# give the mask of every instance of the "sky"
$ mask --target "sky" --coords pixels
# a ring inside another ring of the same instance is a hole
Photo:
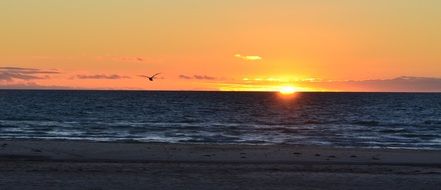
[[[48,0],[1,0],[0,8],[0,88],[73,89],[167,90],[277,91],[287,87],[300,91],[422,91],[441,92],[441,0],[356,0],[228,0],[218,1],[196,0],[80,0],[70,1]],[[151,75],[161,73],[153,83],[139,75]]]

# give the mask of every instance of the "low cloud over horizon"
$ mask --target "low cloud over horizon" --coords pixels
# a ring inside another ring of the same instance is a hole
[[[105,79],[109,80],[124,79],[128,79],[132,77],[127,76],[125,76],[114,74],[107,75],[103,74],[96,74],[94,75],[77,75],[73,78],[80,79]]]
[[[391,79],[386,79],[354,81],[334,82],[330,82],[327,84],[328,88],[333,87],[335,88],[336,86],[342,89],[353,89],[350,91],[368,91],[391,92],[441,92],[441,78],[422,77],[404,76]]]
[[[275,80],[265,80],[261,79],[257,80],[247,79],[246,81],[234,84],[231,86],[238,85],[246,88],[250,88],[254,86],[263,88],[266,86],[278,86],[283,85],[294,86],[303,91],[336,91],[359,92],[441,92],[441,78],[427,77],[402,76],[397,78],[387,79],[365,80],[360,80],[356,81],[352,80],[343,81],[311,80],[289,81],[282,82]]]
[[[80,90],[80,88],[76,88],[64,86],[48,85],[42,85],[32,82],[28,82],[24,83],[9,84],[1,85],[0,83],[0,89],[8,89],[29,90],[72,90],[76,89]]]
[[[195,75],[191,76],[185,75],[179,75],[180,80],[181,79],[192,80],[192,79],[197,80],[217,80],[217,78],[215,77],[204,75]]]
[[[0,67],[0,81],[6,81],[8,82],[16,80],[23,80],[27,81],[31,80],[46,79],[50,78],[50,75],[59,74],[61,73],[55,70],[45,70],[32,68],[12,67]]]
[[[338,81],[315,79],[296,80],[290,81],[281,80],[258,78],[254,79],[248,78],[240,80],[222,78],[201,74],[188,75],[180,74],[177,79],[168,79],[168,82],[178,82],[175,80],[180,80],[179,84],[187,84],[186,80],[192,83],[200,83],[201,85],[210,83],[212,87],[208,89],[227,90],[253,90],[263,91],[272,89],[276,89],[281,86],[292,86],[301,91],[337,91],[360,92],[441,92],[441,77],[426,77],[404,76],[388,79],[358,80],[352,80]],[[129,85],[134,84],[141,80],[129,76],[116,74],[95,74],[91,73],[87,74],[63,73],[58,70],[28,68],[16,67],[0,67],[0,89],[130,89],[145,89],[154,85],[159,85],[163,82],[147,83],[151,86],[144,86]],[[98,85],[107,84],[101,88],[93,85]],[[175,88],[181,90],[186,90],[186,88]],[[104,81],[109,80],[109,82]],[[140,84],[145,85],[145,83]]]

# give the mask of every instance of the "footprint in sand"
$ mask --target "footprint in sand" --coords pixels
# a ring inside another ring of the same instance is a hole
[[[292,153],[295,155],[301,155],[301,153],[297,152]]]
[[[31,151],[36,152],[42,152],[42,150],[36,149],[31,149]]]
[[[315,154],[316,157],[322,156],[319,154]]]
[[[356,158],[358,156],[354,155],[349,156],[352,158]]]
[[[201,155],[207,157],[216,156],[216,154],[210,154],[212,155],[207,154],[205,155]]]

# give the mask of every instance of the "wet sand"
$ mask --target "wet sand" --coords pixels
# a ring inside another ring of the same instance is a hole
[[[341,148],[329,148],[306,146],[270,145],[272,146],[254,145],[198,145],[147,143],[103,143],[78,141],[18,140],[2,140],[0,144],[0,189],[165,189],[439,189],[441,185],[441,151],[373,149]]]

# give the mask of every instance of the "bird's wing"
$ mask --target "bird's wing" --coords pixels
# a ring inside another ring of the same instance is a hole
[[[155,74],[150,78],[152,78],[162,73],[157,73]]]
[[[148,78],[149,78],[149,76],[143,75],[138,75],[139,77]]]

